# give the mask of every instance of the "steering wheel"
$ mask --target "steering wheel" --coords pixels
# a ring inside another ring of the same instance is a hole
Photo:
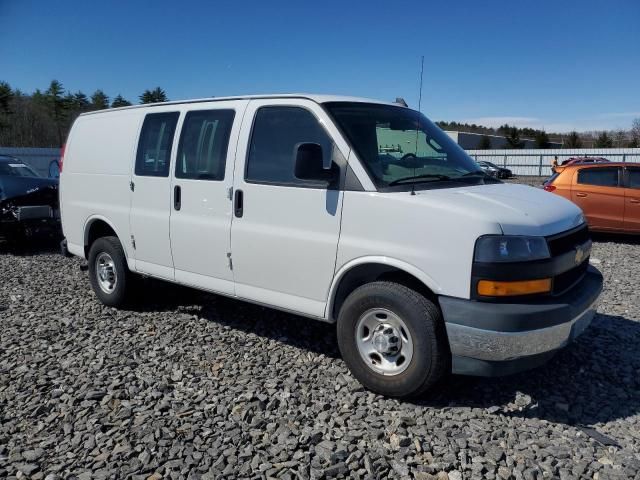
[[[413,153],[407,153],[400,158],[400,162],[399,163],[404,166],[409,168],[413,168],[417,167],[418,159],[417,155]]]

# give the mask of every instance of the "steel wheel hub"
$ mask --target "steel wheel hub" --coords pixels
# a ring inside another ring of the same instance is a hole
[[[110,295],[115,289],[117,282],[117,273],[115,268],[115,264],[111,256],[107,252],[102,252],[96,257],[95,268],[97,280],[101,290]]]
[[[402,373],[409,365],[413,356],[413,343],[409,330],[404,322],[399,316],[387,309],[378,308],[366,311],[359,319],[356,326],[356,341],[359,353],[365,364],[375,372],[383,375],[392,376]]]

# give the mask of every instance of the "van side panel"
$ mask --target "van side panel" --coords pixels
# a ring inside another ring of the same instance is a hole
[[[131,191],[129,186],[131,167],[135,154],[137,138],[144,110],[131,110],[127,111],[81,116],[74,123],[66,148],[64,165],[60,180],[60,190],[62,209],[62,227],[71,253],[84,255],[85,229],[94,219],[102,217],[108,220],[118,236],[129,259],[135,258],[130,241],[129,216]]]

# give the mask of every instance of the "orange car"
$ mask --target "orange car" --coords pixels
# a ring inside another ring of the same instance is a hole
[[[618,163],[589,163],[556,167],[555,172],[544,184],[545,190],[562,196],[576,203],[583,211],[588,222],[590,229],[594,231],[628,233],[640,233],[640,164]]]

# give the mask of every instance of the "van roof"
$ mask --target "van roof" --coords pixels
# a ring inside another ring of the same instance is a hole
[[[288,98],[305,99],[313,101],[319,104],[330,102],[344,102],[373,103],[387,105],[401,106],[400,104],[372,99],[366,98],[336,95],[318,94],[266,94],[217,97],[212,97],[172,101],[157,103],[144,104],[100,110],[82,113],[81,116],[132,109],[162,106],[223,101],[234,100],[267,99],[284,99]]]

